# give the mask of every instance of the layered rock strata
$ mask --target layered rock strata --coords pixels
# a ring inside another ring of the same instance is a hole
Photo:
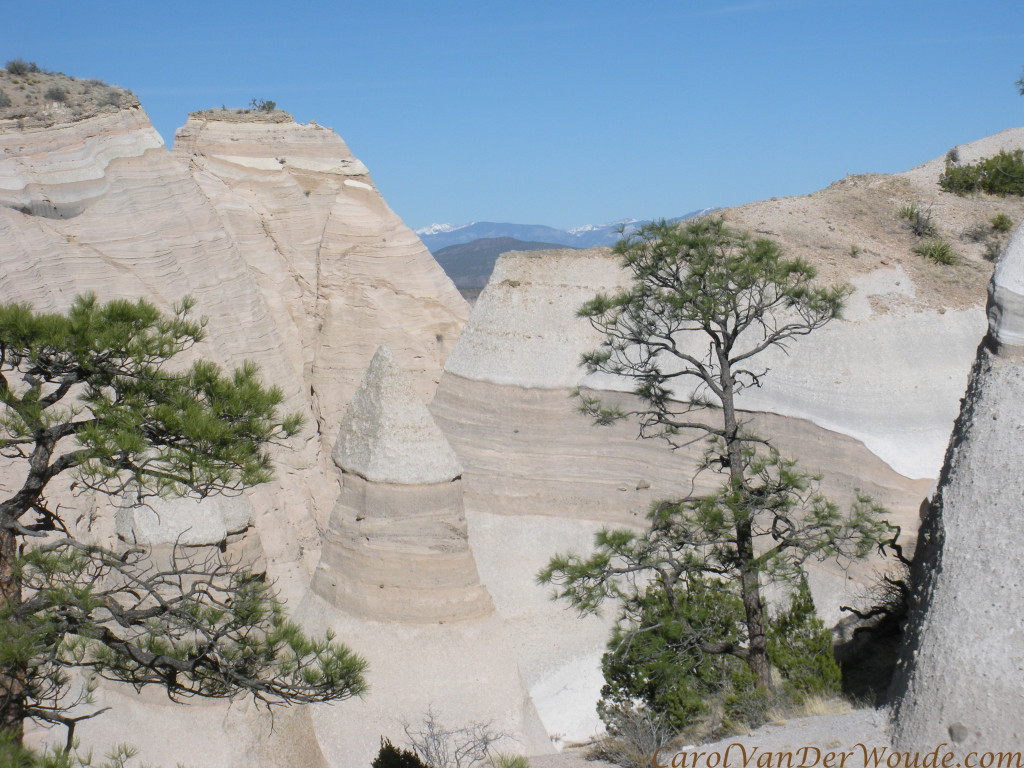
[[[494,611],[489,595],[481,584],[469,544],[462,498],[461,469],[450,446],[386,346],[376,352],[341,424],[333,458],[341,474],[342,488],[325,534],[322,558],[312,585],[313,590],[345,613],[378,620],[414,622],[448,622],[481,617]]]
[[[1024,348],[1021,276],[1024,272],[1024,227],[1018,228],[997,265],[989,291],[989,331],[981,343],[956,425],[950,440],[937,494],[922,528],[921,542],[913,567],[914,602],[903,656],[894,687],[894,745],[900,750],[927,752],[945,741],[963,758],[967,753],[1019,749],[1024,740],[1024,715],[1019,704],[1024,696],[1024,585],[1019,566],[1024,553],[1019,531],[1024,523],[1024,474],[1020,473],[1024,457]]]
[[[465,467],[467,513],[483,581],[514,629],[520,666],[548,730],[583,739],[594,731],[592,707],[601,685],[599,663],[611,617],[580,623],[533,585],[535,574],[555,552],[588,549],[592,532],[604,524],[641,525],[652,501],[688,493],[704,445],[673,451],[659,441],[637,440],[636,425],[626,422],[598,429],[576,411],[572,388],[588,388],[627,410],[632,406],[628,383],[606,376],[587,375],[578,365],[581,353],[596,348],[601,337],[574,312],[595,293],[619,290],[628,279],[609,250],[510,253],[501,257],[448,361],[431,410]],[[869,436],[895,432],[879,455],[890,459],[900,451],[911,457],[898,467],[925,466],[935,452],[936,435],[945,429],[943,411],[955,409],[954,383],[969,367],[963,348],[978,309],[942,313],[918,306],[919,290],[902,269],[884,266],[854,278],[855,289],[845,320],[791,346],[789,353],[769,359],[765,388],[743,400],[752,427],[809,470],[824,474],[823,491],[843,506],[865,492],[886,506],[904,531],[903,543],[911,548],[922,502],[932,482],[922,468],[923,479],[909,479],[873,452]],[[879,564],[813,566],[810,577],[818,608],[830,623],[840,619],[839,605],[858,602]],[[942,354],[929,356],[938,327],[948,343]],[[529,555],[505,556],[510,541]],[[898,418],[892,412],[902,403],[908,412]],[[919,378],[917,365],[933,373]]]
[[[207,116],[192,118],[173,157],[135,99],[127,96],[116,106],[80,114],[58,109],[43,122],[0,119],[0,301],[30,302],[39,311],[63,311],[78,292],[94,291],[101,300],[145,297],[166,310],[187,294],[196,297],[196,314],[209,317],[208,338],[192,352],[230,368],[249,358],[260,365],[264,382],[284,390],[286,410],[304,414],[308,427],[284,449],[274,449],[276,479],[236,500],[244,509],[220,508],[221,501],[152,503],[149,507],[123,508],[119,516],[105,497],[75,496],[56,487],[47,490],[50,500],[77,513],[70,518],[82,540],[148,542],[162,557],[174,542],[198,546],[229,544],[228,555],[266,568],[282,597],[297,606],[320,557],[320,523],[326,523],[338,492],[323,431],[334,435],[359,376],[381,341],[389,341],[409,367],[416,389],[426,398],[433,392],[447,348],[468,313],[467,306],[416,238],[385,205],[365,169],[331,130],[297,125],[287,115],[242,116],[236,121]],[[103,691],[100,695],[132,709],[146,725],[134,731],[133,741],[153,762],[234,766],[259,764],[260,719],[253,713],[220,703],[189,710],[122,691]],[[301,764],[319,765],[308,714],[278,719],[274,738],[312,743]],[[94,720],[78,733],[99,751],[124,738],[124,720],[112,715]],[[231,718],[240,736],[227,755],[217,747]],[[189,739],[164,739],[172,733],[188,733]],[[378,734],[367,734],[367,744],[376,744]],[[330,404],[320,399],[319,392],[330,392]],[[523,686],[510,672],[509,685]]]
[[[189,171],[234,240],[273,315],[273,320],[283,337],[299,341],[279,350],[305,382],[327,450],[359,378],[379,345],[386,343],[409,376],[422,400],[431,398],[444,361],[469,314],[468,305],[416,236],[387,205],[364,166],[333,131],[315,124],[299,125],[283,112],[241,114],[233,110],[209,110],[193,114],[176,134],[173,155]]]
[[[362,701],[314,708],[313,723],[327,759],[340,766],[369,763],[381,734],[402,742],[402,722],[417,730],[430,710],[448,727],[462,727],[471,722],[490,722],[492,729],[511,737],[505,748],[534,753],[550,751],[551,745],[520,675],[509,630],[480,581],[469,539],[462,503],[461,467],[454,453],[388,349],[382,346],[376,353],[343,419],[333,455],[343,485],[324,539],[322,559],[298,616],[312,628],[330,629],[370,662],[371,691]]]

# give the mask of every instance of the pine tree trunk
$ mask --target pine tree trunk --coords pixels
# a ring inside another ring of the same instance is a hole
[[[756,556],[753,541],[753,516],[756,511],[747,509],[745,516],[735,520],[736,543],[740,572],[741,596],[744,608],[748,639],[748,650],[747,663],[760,687],[772,688],[771,664],[768,657],[764,621],[764,604],[760,589],[759,573],[754,564]],[[727,355],[720,353],[723,417],[729,466],[730,481],[741,487],[746,487],[745,462],[734,401],[734,383]]]
[[[0,731],[12,738],[16,743],[21,744],[24,736],[25,673],[24,669],[13,667],[0,669]],[[20,604],[22,596],[21,583],[13,571],[17,554],[18,538],[13,531],[5,528],[0,531],[0,599],[5,605]]]

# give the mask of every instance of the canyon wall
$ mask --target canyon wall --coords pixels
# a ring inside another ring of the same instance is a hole
[[[367,764],[382,734],[403,742],[402,717],[414,724],[431,705],[450,727],[488,719],[519,740],[507,748],[537,753],[551,748],[547,737],[587,738],[599,727],[593,708],[601,684],[599,662],[615,610],[586,620],[550,601],[534,577],[556,551],[586,550],[601,525],[642,525],[650,503],[687,490],[702,447],[673,452],[625,423],[599,429],[578,413],[570,392],[577,386],[626,405],[632,396],[620,380],[584,374],[577,361],[601,339],[575,312],[588,297],[623,286],[624,276],[608,250],[531,252],[501,258],[473,313],[413,233],[385,203],[366,169],[332,130],[296,123],[286,113],[209,110],[191,115],[168,152],[136,101],[125,96],[119,108],[53,114],[40,121],[0,120],[0,301],[30,301],[38,310],[62,310],[78,292],[93,291],[102,299],[147,297],[166,310],[187,294],[209,320],[209,338],[194,353],[229,367],[253,359],[309,426],[287,449],[275,450],[276,478],[231,504],[167,501],[139,507],[55,491],[54,499],[78,510],[75,534],[97,541],[134,540],[164,547],[186,529],[198,545],[229,546],[265,567],[296,617],[311,631],[331,630],[370,660],[371,693],[361,700],[289,710],[275,719],[246,701],[177,706],[158,693],[103,686],[97,702],[117,709],[78,731],[99,750],[130,735],[149,762],[206,766]],[[912,544],[920,504],[934,480],[984,322],[983,287],[990,271],[979,242],[967,236],[999,212],[1024,217],[1024,202],[959,198],[937,192],[938,161],[902,175],[849,177],[814,195],[760,202],[722,212],[729,222],[774,239],[818,268],[822,281],[853,286],[845,317],[769,360],[765,386],[740,400],[755,427],[826,478],[823,489],[842,503],[865,491],[886,505]],[[914,200],[932,206],[941,234],[956,241],[964,259],[951,268],[918,257],[896,211]],[[814,568],[810,582],[823,615],[834,622],[840,603],[858,599],[875,565]],[[1015,358],[990,355],[975,376],[1004,382],[985,386],[1012,393]],[[1014,131],[960,149],[966,160],[999,146],[1024,146],[1024,131]],[[1004,279],[996,306],[1012,309],[1022,292]],[[1003,344],[1015,337],[1017,312],[1002,311]]]
[[[963,759],[970,752],[1019,750],[1024,736],[1024,717],[1019,706],[1024,693],[1024,624],[1024,584],[1019,567],[1024,548],[1018,525],[1024,523],[1024,475],[1020,470],[1024,456],[1024,335],[1024,227],[1018,228],[998,263],[989,290],[989,329],[979,346],[967,389],[948,447],[937,493],[922,530],[922,544],[913,568],[913,604],[904,652],[893,687],[895,748],[924,753],[945,742]]]

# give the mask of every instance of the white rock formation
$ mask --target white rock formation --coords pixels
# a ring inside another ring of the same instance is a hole
[[[140,107],[130,106],[43,128],[0,119],[0,301],[28,301],[38,310],[63,310],[76,294],[93,290],[101,299],[146,297],[166,310],[186,294],[197,298],[196,313],[209,317],[208,338],[194,353],[230,368],[249,358],[260,364],[264,382],[283,388],[287,409],[307,416],[307,429],[285,449],[274,451],[275,480],[248,493],[242,510],[185,502],[116,511],[103,497],[93,500],[53,488],[50,499],[78,512],[72,519],[82,537],[113,543],[116,534],[162,546],[180,537],[203,544],[235,534],[244,517],[252,525],[242,544],[242,555],[263,558],[279,592],[295,606],[305,592],[320,554],[320,525],[326,523],[338,492],[327,442],[336,433],[346,404],[378,344],[387,341],[410,370],[415,390],[423,397],[431,396],[443,362],[469,308],[418,240],[386,206],[362,165],[331,130],[297,125],[286,116],[258,123],[208,117],[191,118],[172,157]],[[205,706],[202,717],[128,696],[148,727],[132,734],[150,762],[203,765],[258,764],[240,740],[236,746],[237,764],[221,761],[215,744],[223,738],[224,704]],[[78,732],[98,749],[123,738],[114,719],[109,731],[100,718]],[[191,737],[169,745],[160,737],[180,727]]]
[[[307,383],[313,409],[328,451],[348,402],[378,345],[388,345],[424,400],[431,399],[443,364],[470,311],[467,304],[413,232],[392,212],[374,186],[367,169],[332,130],[313,124],[297,125],[284,113],[238,115],[232,110],[210,110],[193,114],[176,134],[173,156],[187,166],[239,248],[281,334],[294,342],[279,349]]]
[[[617,391],[627,385],[610,377],[589,376],[577,365],[581,354],[598,346],[600,335],[574,313],[582,303],[600,291],[611,292],[625,285],[625,276],[608,250],[512,253],[502,256],[448,362],[431,410],[465,467],[467,517],[482,577],[500,612],[512,625],[521,669],[547,728],[575,740],[592,736],[597,726],[593,705],[602,684],[599,667],[614,609],[601,620],[580,621],[572,612],[547,600],[547,591],[535,587],[535,575],[556,552],[587,550],[601,524],[641,524],[652,501],[688,492],[703,445],[674,452],[658,441],[636,439],[636,426],[628,421],[600,429],[577,412],[569,390],[579,385],[602,389],[601,396],[628,406],[629,396]],[[756,429],[772,436],[780,449],[826,475],[825,492],[842,504],[863,490],[885,504],[907,532],[916,529],[919,505],[931,482],[901,477],[855,438],[822,428],[808,419],[765,413],[752,416]],[[804,375],[822,393],[816,409],[842,408],[842,400],[827,395],[842,344],[866,351],[875,343],[877,328],[859,343],[860,323],[873,316],[868,297],[892,292],[901,275],[891,270],[873,280],[864,277],[864,296],[856,296],[847,334],[825,346],[826,354],[804,354],[795,343],[789,380],[771,390],[781,396],[804,364],[813,368]],[[819,608],[830,622],[840,619],[839,605],[856,600],[871,577],[871,565],[816,568],[810,578]],[[885,357],[875,348],[882,365],[906,365],[912,340]],[[911,373],[905,368],[875,374],[880,380],[895,380]],[[909,446],[920,435],[900,437]],[[926,334],[927,322],[911,317]],[[844,367],[839,376],[855,375]]]
[[[323,553],[311,588],[342,611],[369,619],[411,622],[449,622],[483,617],[494,612],[492,601],[481,584],[469,545],[462,496],[461,469],[449,444],[385,346],[381,347],[374,357],[343,419],[333,457],[341,473],[342,488],[325,535]]]
[[[1024,622],[1024,579],[1021,575],[1024,480],[1024,407],[1024,343],[1020,277],[1024,272],[1024,227],[1019,227],[1001,258],[990,286],[989,331],[978,349],[968,388],[951,438],[936,497],[922,529],[920,547],[914,563],[914,603],[904,653],[893,690],[896,699],[893,742],[896,749],[925,752],[945,741],[963,758],[967,753],[1019,749],[1024,740]]]
[[[520,675],[509,629],[480,581],[470,544],[462,501],[461,470],[453,451],[385,346],[374,357],[344,417],[334,455],[343,484],[325,538],[321,562],[298,615],[310,626],[333,630],[370,662],[371,692],[361,701],[331,708],[314,708],[317,737],[329,760],[338,765],[369,763],[381,734],[400,743],[404,737],[398,729],[403,720],[417,727],[427,710],[434,709],[444,724],[458,728],[472,722],[491,722],[495,730],[506,732],[512,739],[505,747],[532,753],[550,751],[550,743]]]
[[[1024,346],[1024,259],[1014,257],[1013,254],[1024,253],[1024,229],[1018,227],[1006,249],[1005,254],[997,264],[989,290],[990,299],[988,306],[989,332],[998,344],[1010,348]]]
[[[335,464],[344,471],[355,474],[370,482],[404,484],[427,484],[452,482],[460,476],[462,471],[454,452],[428,412],[423,402],[414,392],[407,377],[386,346],[382,345],[375,354],[343,418],[332,455]]]
[[[172,546],[176,544],[188,546],[216,546],[222,544],[230,535],[242,533],[252,525],[254,516],[253,506],[245,496],[214,495],[204,499],[147,497],[140,501],[134,493],[125,497],[115,516],[115,531],[119,538],[128,543],[146,546]]]

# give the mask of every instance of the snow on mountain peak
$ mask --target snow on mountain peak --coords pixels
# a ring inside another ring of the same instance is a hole
[[[453,232],[473,225],[475,222],[461,225],[456,225],[449,223],[438,223],[432,224],[427,227],[415,230],[415,233],[420,236],[427,236]]]
[[[619,226],[634,224],[640,220],[630,218],[598,225],[583,225],[565,230],[570,234],[576,236],[586,233],[613,229]]]

